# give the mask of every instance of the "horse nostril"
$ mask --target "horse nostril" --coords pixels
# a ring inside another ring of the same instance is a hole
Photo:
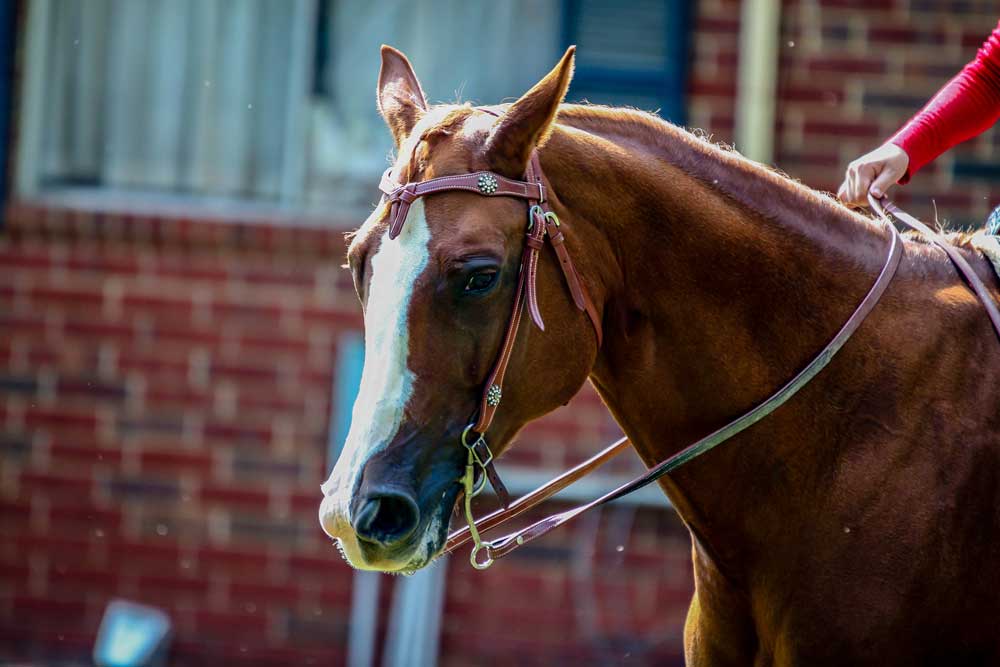
[[[405,495],[394,493],[372,494],[362,503],[353,521],[353,526],[359,537],[388,546],[401,542],[411,535],[416,528],[419,521],[419,511],[414,500]]]

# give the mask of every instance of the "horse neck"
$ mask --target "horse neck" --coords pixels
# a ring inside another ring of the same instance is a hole
[[[605,342],[590,377],[645,462],[652,465],[757,405],[801,369],[836,332],[868,290],[884,261],[889,239],[882,228],[769,171],[675,129],[640,126],[638,131],[570,118],[575,127],[553,135],[552,152],[560,156],[544,166],[562,200],[572,203],[569,216],[582,231],[589,260],[581,270],[597,287],[605,307]],[[755,503],[768,503],[767,475],[774,470],[810,465],[817,459],[786,451],[794,438],[775,437],[774,427],[757,426],[671,475],[664,486],[687,522],[701,535],[741,535],[749,528],[733,516],[733,502],[743,495]],[[823,406],[790,403],[782,408],[785,424],[794,423],[795,411],[810,410],[809,419],[822,418]],[[822,446],[817,435],[809,446]]]

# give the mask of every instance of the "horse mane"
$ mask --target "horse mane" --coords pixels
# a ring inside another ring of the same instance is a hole
[[[738,203],[774,220],[782,220],[795,216],[853,225],[861,233],[878,231],[880,225],[873,213],[856,211],[842,204],[832,193],[813,189],[778,168],[753,161],[741,155],[733,145],[714,140],[711,134],[698,129],[686,129],[664,120],[654,113],[628,107],[616,107],[587,103],[563,103],[555,122],[613,140],[617,137],[640,143],[651,151]],[[426,122],[418,124],[414,145],[437,136],[455,133],[477,108],[467,100],[456,102],[433,105],[427,114]],[[971,242],[974,232],[950,231],[941,235],[953,245],[973,251]],[[932,242],[916,232],[904,232],[904,238],[929,247]],[[776,198],[769,188],[777,188],[788,196]],[[509,104],[491,106],[502,113]],[[789,202],[794,202],[795,210],[790,209]]]
[[[563,104],[557,121],[578,129],[589,130],[606,137],[620,135],[626,130],[630,139],[637,139],[692,176],[766,216],[778,220],[792,214],[805,215],[814,219],[841,220],[862,229],[876,230],[879,224],[872,213],[855,211],[845,206],[831,193],[810,188],[778,168],[757,163],[741,155],[734,146],[713,140],[711,135],[701,130],[683,128],[666,121],[655,114],[633,108],[586,104]],[[953,245],[970,249],[973,232],[953,231],[943,235]],[[920,234],[904,233],[905,238],[927,245],[932,243]],[[775,187],[786,193],[789,197],[774,197],[767,187]],[[787,210],[789,200],[806,209],[794,211]]]

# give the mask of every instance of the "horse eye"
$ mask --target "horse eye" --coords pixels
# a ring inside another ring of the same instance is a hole
[[[492,287],[496,279],[497,273],[495,270],[478,271],[471,275],[468,279],[464,289],[465,292],[482,293]]]

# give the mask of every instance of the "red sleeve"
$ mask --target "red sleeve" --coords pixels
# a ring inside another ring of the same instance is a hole
[[[890,141],[901,147],[909,156],[908,170],[898,182],[905,183],[921,168],[955,145],[975,136],[990,128],[1000,117],[1000,22],[979,50],[974,60],[939,91],[922,110],[905,124]]]

